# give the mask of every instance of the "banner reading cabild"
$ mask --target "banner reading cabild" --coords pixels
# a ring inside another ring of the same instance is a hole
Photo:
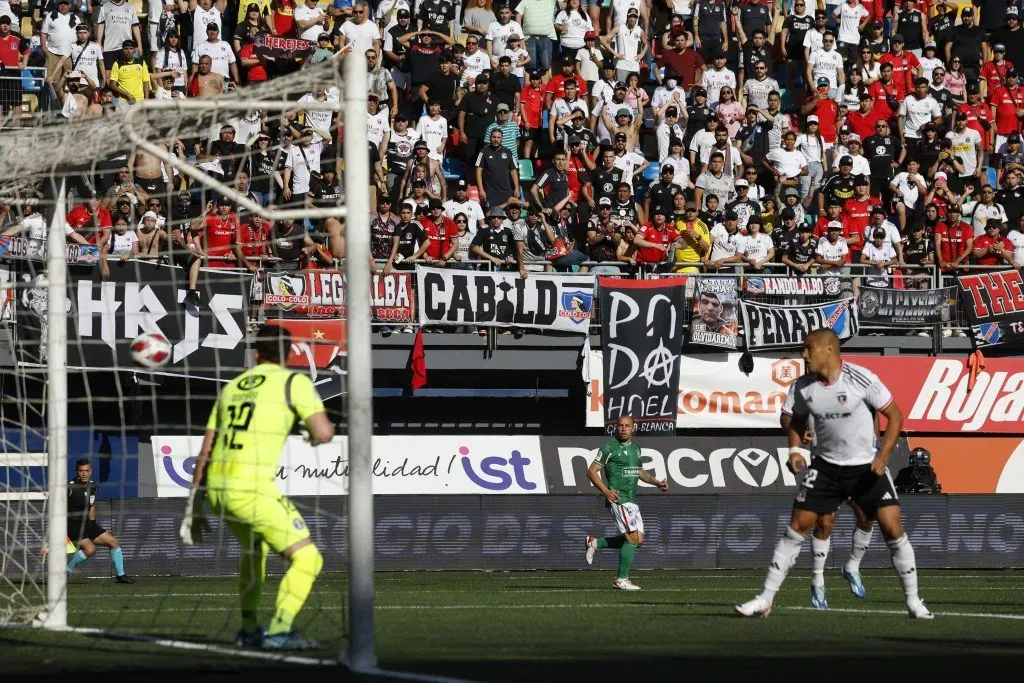
[[[560,276],[532,273],[525,280],[516,273],[449,270],[417,266],[417,294],[420,325],[469,325],[557,330],[584,334],[588,332],[593,302],[593,276]]]
[[[811,331],[825,327],[833,329],[842,341],[856,335],[858,326],[857,308],[852,298],[829,303],[804,306],[784,306],[740,301],[748,349],[794,347],[801,347]]]
[[[955,303],[954,287],[920,290],[906,290],[883,288],[863,287],[858,298],[858,311],[860,322],[899,326],[900,325],[912,326],[927,325],[948,321],[951,304]]]
[[[682,345],[686,277],[655,280],[627,280],[602,276],[598,280],[603,354],[603,372],[606,380],[605,397],[605,431],[611,434],[617,420],[624,416],[632,417],[639,433],[674,433],[676,424],[676,407],[678,399],[679,375],[676,365]]]

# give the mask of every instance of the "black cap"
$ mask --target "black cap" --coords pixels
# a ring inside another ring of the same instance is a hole
[[[793,208],[786,206],[780,213],[780,217],[784,220],[795,220],[796,214]]]
[[[848,165],[853,165],[853,161],[852,157],[848,155],[845,155],[839,159],[839,166]]]
[[[431,211],[443,208],[443,203],[436,197],[429,200],[428,206]]]
[[[397,15],[398,18],[408,17],[412,17],[409,9],[404,9],[404,8],[398,10]]]
[[[456,186],[457,189],[466,189],[468,186],[467,182],[465,179],[461,179],[457,181]]]
[[[380,193],[382,194],[378,194],[377,199],[378,204],[381,203],[386,203],[384,202],[390,203],[391,199],[390,195],[385,193]]]
[[[860,186],[869,185],[870,183],[869,179],[864,174],[859,174],[854,178],[855,185]]]
[[[727,210],[724,214],[724,220],[738,220],[738,213],[734,210]]]
[[[223,195],[218,198],[216,204],[219,206],[232,206],[233,204],[232,200],[228,196]]]
[[[122,42],[122,48],[127,47],[137,47],[137,43],[132,39],[127,39]]]
[[[5,24],[9,25],[11,22],[10,17],[7,15],[4,15],[0,16],[0,24]]]

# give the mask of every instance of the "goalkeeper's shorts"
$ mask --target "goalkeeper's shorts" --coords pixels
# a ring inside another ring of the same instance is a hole
[[[309,531],[301,514],[287,498],[275,488],[271,490],[251,492],[229,491],[222,489],[208,489],[207,498],[212,510],[223,519],[243,548],[251,547],[253,541],[262,540],[275,552],[280,554],[296,543],[310,537]]]

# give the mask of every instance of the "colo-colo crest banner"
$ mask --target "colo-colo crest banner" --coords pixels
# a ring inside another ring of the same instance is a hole
[[[588,332],[593,302],[593,276],[560,276],[531,273],[524,279],[514,272],[482,272],[442,269],[417,266],[417,296],[420,325],[470,325],[500,327],[514,327],[555,330],[584,334]]]
[[[1024,340],[1024,280],[1019,269],[966,275],[958,278],[961,300],[972,330],[975,347],[1009,344],[1021,344]]]
[[[176,266],[160,266],[142,261],[117,261],[106,280],[96,268],[69,268],[66,310],[54,311],[49,307],[46,276],[26,269],[19,273],[17,312],[18,338],[16,349],[19,363],[34,365],[45,363],[50,316],[65,315],[68,319],[67,365],[72,368],[144,371],[132,362],[130,346],[135,337],[144,332],[161,333],[172,344],[171,362],[156,374],[230,377],[247,366],[245,337],[248,300],[253,275],[201,268],[198,282],[203,304],[197,308],[183,304],[187,288],[187,273]]]
[[[682,345],[684,312],[687,305],[685,277],[669,278],[657,280],[627,280],[600,276],[598,283],[603,355],[603,375],[605,379],[605,431],[611,434],[619,417],[632,416],[639,434],[675,433],[679,385],[678,361]]]
[[[909,326],[929,325],[949,320],[950,305],[955,303],[954,287],[918,290],[913,289],[905,290],[885,288],[862,287],[858,301],[858,313],[860,322],[898,326],[902,325]]]
[[[842,341],[856,335],[858,327],[857,307],[853,298],[823,304],[800,306],[787,306],[748,302],[742,299],[740,303],[748,349],[795,347],[802,346],[811,331],[822,328],[832,328]]]

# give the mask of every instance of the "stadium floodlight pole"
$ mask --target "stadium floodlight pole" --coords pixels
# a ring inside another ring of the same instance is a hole
[[[364,56],[350,54],[344,59],[345,105],[344,125],[345,195],[348,207],[346,225],[346,301],[348,306],[347,327],[349,487],[348,491],[349,641],[344,661],[354,671],[370,671],[376,667],[373,612],[374,592],[373,570],[374,566],[373,532],[372,453],[373,414],[372,407],[372,343],[370,295],[371,276],[370,267],[369,191],[370,179],[366,118],[367,106],[367,71]]]
[[[148,110],[189,111],[206,114],[220,110],[234,110],[247,112],[256,110],[273,111],[288,111],[296,108],[294,102],[237,99],[221,102],[214,98],[198,100],[145,100],[131,107],[126,115],[126,129],[131,143],[168,166],[206,187],[211,188],[221,195],[226,196],[250,213],[271,221],[284,220],[302,221],[307,218],[345,218],[345,207],[282,209],[268,209],[186,161],[179,158],[164,147],[155,144],[146,139],[132,123],[135,117]],[[302,103],[303,110],[340,111],[344,106],[343,101],[333,101]],[[365,106],[360,115],[365,123],[366,113]]]
[[[68,460],[67,445],[67,268],[65,227],[65,180],[61,179],[48,234],[47,255],[47,385],[47,546],[47,607],[43,627],[58,629],[67,627],[67,559],[64,551],[67,534],[67,493],[65,481]]]

